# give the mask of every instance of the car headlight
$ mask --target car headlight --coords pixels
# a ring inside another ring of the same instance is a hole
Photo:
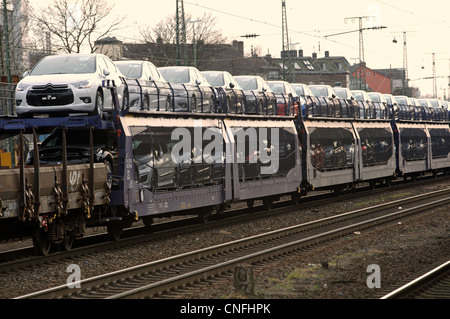
[[[29,87],[31,86],[28,84],[23,83],[19,83],[16,88],[17,91],[24,91]]]
[[[90,80],[83,80],[81,81],[80,81],[72,83],[73,86],[79,89],[84,89],[92,87],[92,81]]]

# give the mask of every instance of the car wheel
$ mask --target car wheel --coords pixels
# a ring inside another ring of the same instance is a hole
[[[95,107],[93,113],[95,115],[101,115],[103,114],[104,106],[103,96],[100,90],[96,92],[95,103]]]
[[[107,179],[106,181],[107,185],[109,188],[110,190],[112,187],[113,175],[113,171],[111,162],[109,160],[105,160],[104,163],[107,169]]]
[[[259,100],[257,106],[256,114],[266,114],[266,110],[264,106],[264,104],[262,100]]]
[[[149,110],[150,108],[150,103],[149,96],[147,95],[145,95],[143,101],[143,105],[144,109]]]
[[[165,107],[165,111],[171,111],[172,109],[172,105],[170,96],[168,96],[166,100]]]
[[[195,96],[192,96],[190,102],[190,111],[193,112],[197,112],[197,100]]]
[[[123,102],[122,107],[125,108],[129,106],[129,94],[127,90],[125,92],[124,90]]]
[[[216,111],[215,108],[215,100],[214,96],[211,96],[209,102],[210,109],[209,111],[210,113],[214,113]]]

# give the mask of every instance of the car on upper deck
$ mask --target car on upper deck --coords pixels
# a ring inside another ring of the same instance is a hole
[[[377,115],[374,104],[366,91],[362,90],[352,90],[352,93],[357,101],[359,101],[361,108],[361,118],[368,119],[376,119]]]
[[[302,117],[307,117],[309,114],[310,110],[312,110],[313,105],[317,104],[317,99],[313,94],[309,88],[308,85],[301,83],[290,83],[291,87],[296,91],[297,95],[299,95],[302,112]]]
[[[30,117],[34,115],[64,116],[83,113],[91,115],[101,115],[104,111],[113,107],[113,101],[111,90],[103,85],[116,85],[119,102],[123,105],[128,105],[128,94],[123,83],[123,76],[114,63],[107,57],[101,54],[59,54],[44,57],[29,71],[25,72],[22,80],[17,84],[15,92],[15,108],[19,117]]]
[[[336,93],[331,85],[319,84],[317,85],[309,85],[310,91],[318,98],[318,103],[315,108],[313,116],[330,117],[341,117],[344,115],[341,109],[341,103]],[[347,110],[345,110],[344,114],[347,114]]]
[[[345,87],[334,87],[334,91],[335,91],[338,98],[342,100],[346,103],[348,107],[350,112],[349,117],[354,118],[360,118],[360,106],[350,89]]]
[[[433,99],[429,99],[429,101],[433,109],[434,113],[433,120],[438,121],[442,121],[446,120],[446,115],[447,112],[444,110],[442,101],[440,99],[432,98]]]
[[[128,89],[130,102],[129,103],[131,109],[148,110],[165,110],[167,103],[170,103],[170,98],[171,94],[170,87],[155,65],[149,61],[133,60],[123,60],[114,62],[124,76]]]
[[[225,71],[213,71],[201,71],[201,73],[212,86],[217,90],[218,96],[218,112],[231,113],[244,113],[245,99],[244,93],[238,82],[234,78],[229,72]]]
[[[166,67],[159,67],[158,70],[166,81],[168,81],[174,90],[175,94],[173,102],[169,103],[171,107],[166,111],[178,111],[199,112],[208,113],[213,112],[216,104],[216,91],[196,67],[188,66],[168,66]]]
[[[420,98],[418,100],[419,104],[422,105],[424,117],[423,115],[423,120],[428,121],[432,121],[434,118],[434,109],[429,100],[430,99]]]
[[[297,115],[299,110],[300,98],[296,91],[294,89],[289,82],[285,81],[267,81],[268,85],[275,94],[277,98],[277,115]]]
[[[244,90],[246,101],[247,113],[253,114],[274,115],[276,106],[276,98],[273,91],[272,91],[267,83],[261,76],[247,75],[240,75],[234,77],[240,86]]]

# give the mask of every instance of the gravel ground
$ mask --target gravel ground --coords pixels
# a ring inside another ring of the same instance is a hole
[[[214,284],[202,285],[199,289],[194,289],[191,298],[206,298],[210,299],[233,298],[283,299],[288,298],[336,299],[345,298],[359,299],[376,298],[388,292],[404,281],[427,271],[437,264],[448,260],[450,256],[449,217],[449,209],[439,209],[418,217],[409,218],[397,223],[358,233],[333,243],[312,248],[299,254],[290,256],[254,269],[254,295],[245,295],[235,291],[231,276]],[[360,208],[384,201],[389,201],[450,186],[450,180],[442,180],[432,185],[397,191],[391,191],[365,198],[309,209],[300,209],[294,213],[284,214],[268,219],[259,219],[251,223],[166,239],[138,247],[100,253],[94,256],[86,256],[71,260],[64,264],[46,265],[39,271],[23,269],[14,273],[0,274],[0,298],[9,298],[66,283],[69,273],[65,271],[70,264],[80,265],[82,278],[86,278],[157,259],[271,230],[278,228]],[[379,265],[381,273],[381,288],[367,288],[367,267],[372,264]]]

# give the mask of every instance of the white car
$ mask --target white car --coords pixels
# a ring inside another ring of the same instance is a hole
[[[19,117],[30,117],[36,114],[61,115],[85,113],[92,115],[102,114],[105,109],[114,107],[110,88],[101,86],[104,80],[112,80],[117,89],[119,103],[128,104],[128,95],[122,82],[122,75],[115,64],[106,56],[99,54],[62,54],[46,56],[37,63],[30,72],[25,72],[24,77],[16,86],[15,97],[15,103],[16,111]],[[113,82],[109,81],[109,86]]]

